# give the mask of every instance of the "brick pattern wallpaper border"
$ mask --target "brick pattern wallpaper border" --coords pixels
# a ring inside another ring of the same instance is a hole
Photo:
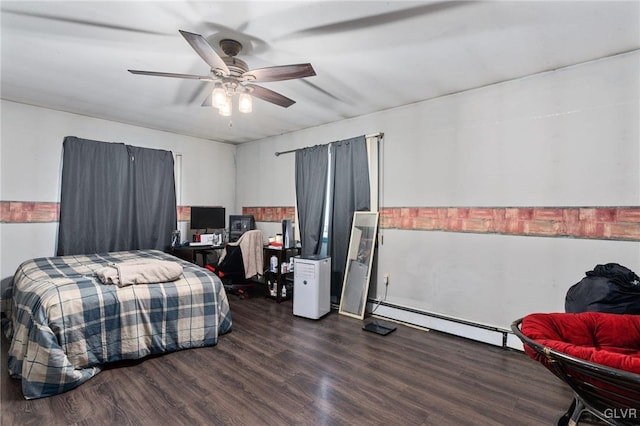
[[[59,222],[59,202],[46,202],[0,201],[0,223],[38,223]],[[178,221],[190,221],[190,206],[178,206],[177,211],[177,215]]]
[[[59,202],[36,202],[0,201],[0,223],[39,223],[58,222],[59,218]]]
[[[46,202],[0,201],[0,223],[24,223],[57,222],[59,219],[59,202]],[[256,221],[269,222],[280,222],[284,219],[290,219],[295,220],[295,207],[243,207],[243,214],[254,214]],[[177,221],[189,221],[191,213],[191,206],[177,206]]]
[[[280,222],[285,219],[289,219],[295,221],[295,207],[283,206],[279,207],[270,206],[266,207],[242,207],[242,214],[249,215],[253,215],[256,222]]]
[[[485,208],[458,208],[442,207],[438,208],[416,207],[387,207],[380,210],[380,225],[382,229],[391,229],[483,233],[529,236],[564,237],[640,241],[640,208],[636,207],[531,207]],[[284,219],[295,219],[295,207],[243,207],[243,214],[253,214],[257,222],[278,222]]]
[[[504,234],[510,235],[583,238],[640,241],[640,207],[519,207],[497,208],[451,208],[398,207],[381,209],[380,227],[388,229],[395,229]]]
[[[382,229],[484,233],[527,236],[564,237],[632,241],[640,241],[640,207],[471,207],[467,208],[451,207],[387,207],[380,210],[380,225]],[[59,218],[59,202],[48,202],[0,201],[0,223],[36,223],[57,222]],[[284,219],[295,220],[295,206],[266,206],[264,207],[242,207],[242,214],[252,214],[257,222],[280,222]],[[190,221],[190,206],[177,206],[178,221]]]
[[[177,220],[180,221],[190,221],[191,211],[191,207],[189,206],[178,206],[177,209]]]

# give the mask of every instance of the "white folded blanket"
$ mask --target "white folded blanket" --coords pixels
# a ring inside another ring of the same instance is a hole
[[[173,281],[179,278],[182,274],[183,270],[182,265],[176,262],[151,259],[127,261],[117,263],[111,263],[104,267],[97,270],[95,273],[104,284],[114,284],[120,287],[136,284],[147,284]]]

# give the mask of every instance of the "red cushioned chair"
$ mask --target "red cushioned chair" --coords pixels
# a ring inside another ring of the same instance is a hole
[[[581,313],[544,313],[531,314],[512,323],[511,327],[513,331],[523,342],[525,351],[530,357],[542,364],[571,387],[574,393],[574,399],[570,408],[558,421],[557,425],[577,425],[582,417],[593,417],[609,425],[640,425],[640,316],[592,312]]]

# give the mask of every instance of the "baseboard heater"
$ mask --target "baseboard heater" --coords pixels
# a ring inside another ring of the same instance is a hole
[[[378,306],[371,315],[382,319],[386,319],[424,328],[438,331],[505,348],[523,350],[522,342],[509,330],[464,320],[439,314],[408,307],[385,302],[378,303],[376,300],[368,299],[367,312],[370,313],[377,304]]]

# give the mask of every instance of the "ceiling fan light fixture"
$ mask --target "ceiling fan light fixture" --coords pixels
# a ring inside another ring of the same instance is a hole
[[[232,110],[232,101],[231,97],[226,97],[225,95],[225,101],[219,108],[219,114],[226,117],[231,116]]]
[[[212,106],[220,109],[221,108],[227,103],[227,95],[225,91],[221,85],[216,84],[212,92]]]
[[[251,113],[252,111],[252,98],[250,94],[246,93],[241,93],[239,96],[239,102],[238,106],[239,112],[244,113]]]

